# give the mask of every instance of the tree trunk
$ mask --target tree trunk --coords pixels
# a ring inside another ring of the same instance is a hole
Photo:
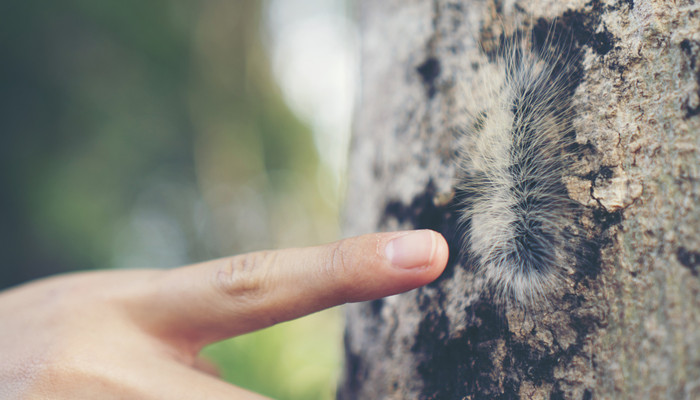
[[[692,0],[671,2],[662,0],[586,1],[533,0],[529,2],[418,0],[364,0],[359,5],[362,52],[361,96],[355,122],[345,225],[348,234],[415,228],[432,228],[446,235],[452,254],[446,271],[435,283],[408,293],[347,307],[346,364],[338,399],[621,398],[700,399],[700,96],[700,6]],[[464,133],[465,105],[472,93],[459,82],[472,82],[487,49],[488,34],[497,26],[527,26],[528,19],[559,26],[569,61],[578,68],[570,100],[574,114],[572,124],[577,150],[576,166],[562,176],[568,195],[583,211],[576,215],[590,245],[589,268],[569,274],[561,293],[550,296],[550,306],[537,309],[496,302],[484,278],[463,255],[463,226],[458,222],[464,205],[459,201],[459,137]]]

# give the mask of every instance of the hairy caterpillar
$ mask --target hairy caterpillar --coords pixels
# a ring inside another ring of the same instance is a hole
[[[574,161],[575,144],[572,120],[575,115],[570,101],[581,72],[576,67],[577,56],[571,42],[557,33],[556,24],[541,20],[528,31],[518,30],[493,36],[492,43],[482,43],[481,51],[490,61],[475,66],[480,77],[464,88],[472,99],[467,111],[468,120],[460,139],[460,178],[457,186],[462,198],[462,210],[460,221],[464,229],[463,252],[491,288],[497,301],[530,308],[545,305],[549,295],[561,289],[565,281],[575,270],[581,246],[581,228],[577,222],[577,204],[570,200],[563,179]]]

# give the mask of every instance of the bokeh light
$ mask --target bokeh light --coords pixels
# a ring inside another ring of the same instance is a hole
[[[58,3],[30,0],[1,3],[0,124],[4,144],[0,148],[0,245],[6,261],[0,272],[0,289],[51,274],[77,270],[113,268],[167,268],[246,251],[313,244],[334,240],[339,237],[338,215],[342,200],[347,148],[357,69],[357,33],[346,2],[334,0],[208,1],[156,0],[145,2],[130,0],[98,2],[68,0]],[[219,363],[226,379],[278,399],[332,399],[341,357],[341,320],[339,310],[332,310],[208,347],[205,354]]]

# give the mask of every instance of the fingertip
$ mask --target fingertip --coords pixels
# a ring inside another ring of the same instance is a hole
[[[419,283],[419,287],[432,282],[436,279],[444,272],[449,258],[449,247],[443,235],[438,232],[431,230],[424,230],[421,232],[425,232],[430,235],[430,248],[431,250],[428,262],[420,268],[422,282]]]
[[[376,286],[373,296],[377,297],[401,293],[427,284],[438,278],[443,272],[446,267],[449,256],[449,248],[445,239],[440,233],[432,230],[424,229],[398,232],[377,234],[383,236],[384,250],[384,263],[390,268],[382,268],[383,273],[377,275],[377,270],[369,269],[368,272],[374,273]]]
[[[432,264],[438,249],[436,232],[429,230],[416,230],[396,233],[394,237],[385,244],[385,255],[392,266],[401,269],[408,269],[423,268]]]
[[[436,279],[443,272],[447,265],[449,257],[449,246],[446,240],[443,235],[435,231],[430,230],[433,238],[433,254],[431,257],[430,263],[429,265],[431,269],[434,269],[437,274],[435,277]]]
[[[385,246],[385,255],[392,266],[402,270],[422,269],[426,269],[434,272],[441,273],[445,268],[449,254],[449,249],[446,241],[442,235],[434,230],[423,230],[407,231],[397,233]]]

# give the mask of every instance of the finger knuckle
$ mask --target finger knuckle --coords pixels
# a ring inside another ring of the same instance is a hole
[[[323,269],[333,283],[334,282],[342,287],[352,281],[351,277],[352,275],[351,263],[349,261],[350,250],[348,249],[349,243],[347,240],[341,240],[332,245],[326,262]]]
[[[266,271],[274,262],[275,257],[274,252],[257,252],[233,257],[227,260],[216,270],[215,281],[215,287],[227,297],[244,297],[255,298],[263,295],[266,288]]]

